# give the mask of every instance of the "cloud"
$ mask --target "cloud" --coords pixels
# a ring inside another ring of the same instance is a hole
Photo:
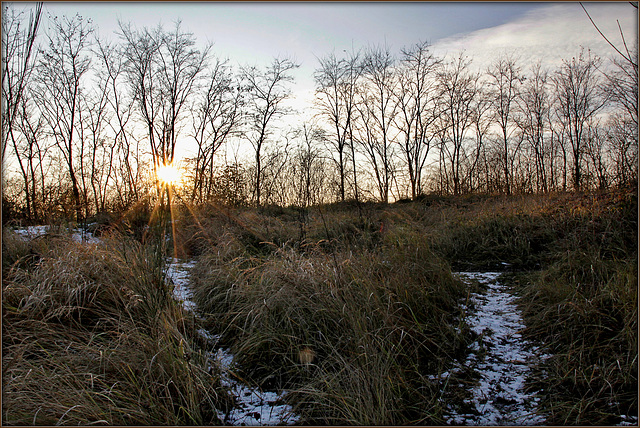
[[[433,51],[439,55],[455,56],[462,50],[473,59],[473,65],[483,71],[499,56],[504,53],[513,54],[525,65],[541,60],[545,66],[554,67],[560,65],[563,59],[568,59],[579,54],[581,46],[604,58],[612,56],[615,52],[598,33],[578,3],[561,3],[531,11],[521,18],[495,27],[483,29],[442,39],[433,43]],[[616,44],[622,46],[617,24],[618,20],[630,47],[637,43],[637,10],[627,3],[612,3],[586,3],[587,10],[603,32]]]

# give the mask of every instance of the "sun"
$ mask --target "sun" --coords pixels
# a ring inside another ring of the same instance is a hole
[[[170,164],[162,165],[158,166],[156,173],[157,177],[159,181],[166,185],[173,185],[179,182],[181,178],[181,174],[178,168]]]

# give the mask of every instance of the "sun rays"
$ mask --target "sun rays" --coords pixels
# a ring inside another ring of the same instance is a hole
[[[173,186],[179,183],[182,179],[182,174],[179,168],[171,163],[169,164],[164,164],[157,167],[156,172],[156,176],[158,181],[162,184],[168,186]]]

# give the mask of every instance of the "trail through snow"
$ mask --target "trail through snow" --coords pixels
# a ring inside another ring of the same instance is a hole
[[[524,388],[526,379],[532,365],[536,364],[548,356],[541,354],[538,348],[527,342],[520,333],[525,327],[515,303],[515,298],[499,280],[500,273],[490,272],[466,272],[457,274],[464,280],[476,280],[487,286],[486,293],[473,293],[471,297],[475,310],[467,320],[473,330],[478,336],[478,340],[472,344],[471,350],[464,364],[480,374],[479,382],[470,390],[471,396],[463,410],[447,404],[448,412],[447,423],[455,425],[543,425],[546,419],[536,411],[539,399],[534,392],[527,392]]]
[[[204,339],[208,341],[214,351],[208,353],[211,364],[216,364],[220,369],[222,376],[221,382],[237,399],[236,406],[227,414],[222,412],[218,413],[219,418],[226,424],[238,426],[259,426],[290,425],[298,421],[298,416],[293,413],[290,406],[282,403],[285,391],[280,393],[265,391],[250,387],[240,382],[233,376],[234,366],[234,356],[227,350],[217,346],[219,337],[203,329],[197,331]],[[193,294],[188,284],[189,272],[195,265],[195,260],[181,262],[175,259],[169,259],[167,271],[167,276],[174,284],[174,297],[183,304],[184,308],[193,312],[197,308],[192,300]]]

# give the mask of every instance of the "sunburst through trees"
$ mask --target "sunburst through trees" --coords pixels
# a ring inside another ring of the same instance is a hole
[[[595,53],[566,52],[566,60],[554,68],[549,61],[532,66],[525,59],[496,56],[493,66],[483,71],[470,56],[436,55],[429,43],[421,42],[395,53],[388,47],[364,47],[317,57],[314,94],[317,100],[305,111],[294,111],[292,106],[299,94],[292,87],[299,63],[284,56],[264,65],[233,64],[233,58],[219,59],[211,43],[204,43],[178,22],[173,26],[138,27],[120,21],[114,42],[98,38],[98,28],[89,18],[53,18],[50,34],[40,34],[27,13],[12,13],[9,5],[3,15],[3,141],[5,181],[3,188],[4,218],[37,223],[52,216],[82,222],[102,212],[121,213],[144,204],[144,210],[170,206],[177,186],[191,204],[254,205],[299,205],[299,194],[316,204],[350,200],[390,201],[420,197],[425,194],[502,193],[545,193],[564,190],[627,186],[637,181],[637,72],[637,50],[631,46],[624,58],[600,59]],[[303,165],[306,189],[299,189],[301,175],[297,161],[314,152],[317,162]],[[316,127],[322,135],[310,147],[303,131]],[[580,113],[574,105],[578,96],[590,102],[589,111]],[[39,49],[26,49],[36,37],[41,38]],[[173,167],[181,161],[184,177]],[[52,67],[62,60],[69,68]],[[572,84],[581,94],[569,94]]]

